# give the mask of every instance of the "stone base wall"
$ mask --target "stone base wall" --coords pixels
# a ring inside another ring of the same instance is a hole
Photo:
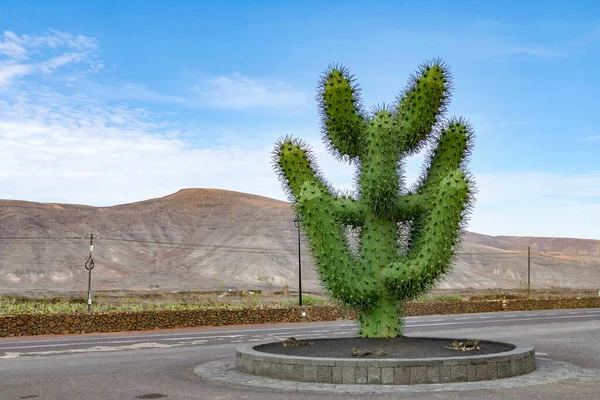
[[[339,307],[327,306],[307,306],[303,307],[192,310],[180,311],[160,311],[64,314],[25,314],[0,316],[0,337],[54,334],[75,334],[99,332],[138,331],[147,330],[192,327],[299,322],[312,322],[356,319],[355,313]],[[434,315],[504,311],[518,311],[577,308],[600,308],[600,298],[581,299],[521,300],[501,300],[468,302],[410,303],[405,305],[405,316]]]
[[[236,368],[240,371],[253,375],[293,381],[341,384],[369,384],[402,385],[427,384],[458,382],[470,382],[501,379],[530,373],[536,369],[535,350],[530,346],[518,346],[512,351],[486,355],[448,357],[442,358],[402,359],[361,359],[304,357],[273,354],[255,350],[260,344],[242,346],[236,350]]]

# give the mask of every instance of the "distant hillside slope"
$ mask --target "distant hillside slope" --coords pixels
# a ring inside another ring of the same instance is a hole
[[[214,189],[185,189],[166,197],[110,207],[94,207],[79,205],[40,203],[22,201],[0,200],[0,273],[0,292],[49,291],[78,291],[87,289],[87,273],[83,266],[89,254],[89,239],[69,239],[95,234],[93,282],[96,289],[135,290],[158,288],[176,290],[206,290],[230,287],[247,288],[263,285],[258,277],[268,277],[276,287],[286,283],[296,289],[298,277],[297,231],[293,223],[294,216],[289,203],[255,195]],[[592,288],[600,285],[600,241],[576,239],[497,237],[467,233],[455,270],[440,284],[440,288],[516,288],[526,278],[527,246],[532,247],[532,273],[534,288],[559,287]],[[302,255],[303,289],[313,291],[319,290],[314,265],[303,244]]]

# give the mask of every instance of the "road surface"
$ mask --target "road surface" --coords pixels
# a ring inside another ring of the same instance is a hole
[[[281,340],[294,335],[297,339],[323,337],[350,337],[356,335],[356,325],[351,321],[196,328],[157,331],[34,337],[0,339],[0,400],[34,399],[38,400],[95,399],[237,399],[372,399],[372,394],[330,392],[281,389],[234,384],[198,377],[193,367],[210,362],[234,360],[234,348],[244,343]],[[409,336],[468,337],[534,345],[538,358],[564,363],[571,372],[548,383],[541,376],[539,383],[511,387],[510,381],[506,380],[503,388],[465,389],[453,390],[452,384],[442,391],[381,393],[376,396],[382,399],[500,399],[504,398],[529,399],[597,399],[600,391],[600,308],[525,312],[467,314],[446,316],[408,317],[405,334]],[[587,370],[586,378],[579,377],[578,370]],[[598,380],[588,377],[597,373]]]

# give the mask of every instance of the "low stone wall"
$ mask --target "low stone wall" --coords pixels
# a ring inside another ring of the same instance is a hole
[[[191,310],[183,311],[160,311],[63,314],[40,315],[36,314],[24,314],[5,316],[0,316],[0,337],[54,334],[72,334],[102,332],[135,331],[190,327],[297,322],[311,322],[356,319],[355,313],[337,307],[327,306],[309,306],[305,307]],[[579,308],[600,308],[600,298],[578,299],[528,300],[499,300],[470,302],[408,303],[405,308],[405,315],[410,316],[471,313],[502,311],[516,311]]]
[[[406,304],[405,311],[406,316],[438,315],[489,312],[510,311],[527,311],[557,309],[588,308],[600,308],[600,297],[595,298],[571,299],[542,299],[494,300],[479,301],[447,302],[413,303]]]
[[[297,322],[309,322],[328,321],[354,318],[349,313],[336,307],[324,306],[312,306],[312,307],[225,309],[170,311],[117,312],[107,313],[51,314],[47,315],[33,314],[23,314],[7,316],[0,316],[0,337],[54,334],[74,334],[100,332],[139,331],[147,330],[192,327]],[[302,316],[303,311],[307,316]]]

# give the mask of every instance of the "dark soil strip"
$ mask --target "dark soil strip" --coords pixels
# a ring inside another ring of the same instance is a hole
[[[253,349],[257,351],[275,354],[311,357],[336,358],[374,358],[378,359],[395,358],[431,358],[465,356],[483,355],[507,352],[514,349],[515,345],[486,341],[481,341],[479,345],[480,349],[465,351],[446,348],[456,341],[465,343],[467,339],[446,339],[410,337],[401,336],[394,338],[346,338],[301,340],[299,345],[292,345],[284,346],[283,342],[278,342],[257,346]]]

